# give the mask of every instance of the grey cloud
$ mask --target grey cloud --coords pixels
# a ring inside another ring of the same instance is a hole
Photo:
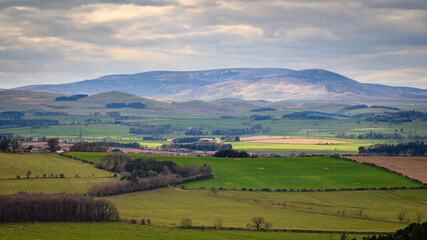
[[[68,9],[81,6],[90,4],[103,3],[126,4],[132,4],[146,6],[157,6],[168,5],[170,1],[166,0],[0,0],[0,9],[10,7],[16,6],[23,7],[31,7],[41,9]]]
[[[264,1],[260,0],[242,1],[195,1],[195,4],[169,0],[155,1],[81,1],[77,0],[63,1],[0,1],[0,50],[1,58],[8,62],[8,67],[17,71],[22,68],[49,72],[49,67],[68,71],[81,71],[88,75],[95,73],[106,74],[115,71],[126,73],[160,69],[165,70],[203,68],[272,66],[290,68],[325,68],[342,73],[366,70],[370,71],[412,67],[425,68],[427,61],[426,53],[416,54],[413,49],[425,50],[427,45],[427,15],[422,1],[408,1],[408,5],[398,1]],[[75,14],[85,16],[103,5],[86,6],[91,3],[114,3],[118,7],[122,4],[132,4],[136,6],[172,6],[167,14],[152,15],[132,18],[120,18],[107,21],[89,21],[85,23],[76,18]],[[157,59],[150,61],[142,57],[120,56],[124,59],[112,59],[109,49],[128,49]],[[12,6],[28,6],[34,9],[17,9]],[[149,56],[154,51],[159,56]],[[0,71],[6,71],[6,67],[0,67]],[[401,54],[386,54],[400,51]],[[3,81],[0,73],[0,88]],[[2,26],[13,30],[2,30]]]
[[[366,6],[378,8],[388,8],[407,9],[418,10],[422,9],[426,10],[427,8],[427,1],[423,0],[365,0],[363,1]]]

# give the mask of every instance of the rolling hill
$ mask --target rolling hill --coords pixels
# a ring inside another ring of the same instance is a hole
[[[298,71],[286,69],[274,68],[235,68],[233,69],[223,69],[199,71],[162,71],[104,76],[93,80],[87,80],[68,84],[46,85],[36,85],[19,87],[12,90],[43,91],[66,94],[82,93],[91,95],[105,92],[116,91],[147,97],[205,100],[214,100],[224,98],[234,98],[248,100],[287,101],[297,101],[301,102],[312,101],[338,101],[343,102],[412,99],[422,100],[427,99],[427,90],[405,87],[394,87],[376,84],[367,84],[361,83],[336,73],[320,69],[311,69]]]

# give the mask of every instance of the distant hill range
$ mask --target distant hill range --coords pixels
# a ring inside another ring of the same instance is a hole
[[[288,69],[272,68],[236,68],[232,69],[225,69],[198,71],[159,71],[130,74],[110,75],[91,80],[80,81],[74,83],[50,85],[35,85],[19,87],[11,90],[42,91],[71,95],[77,93],[89,95],[113,91],[118,91],[146,97],[177,99],[214,100],[216,99],[231,98],[250,100],[281,101],[357,101],[361,102],[383,100],[396,100],[400,99],[417,100],[427,99],[427,90],[407,87],[394,87],[376,84],[364,84],[333,72],[319,69],[313,69],[297,71]]]

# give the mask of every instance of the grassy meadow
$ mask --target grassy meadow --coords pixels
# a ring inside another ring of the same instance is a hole
[[[107,222],[85,223],[72,223],[66,222],[64,223],[26,223],[0,224],[0,238],[6,240],[25,239],[54,239],[73,240],[77,239],[88,240],[96,240],[113,239],[117,240],[138,239],[163,240],[164,239],[181,239],[220,240],[224,239],[237,240],[243,240],[250,239],[259,240],[263,239],[280,240],[336,240],[340,239],[340,234],[301,233],[277,232],[231,231],[215,230],[191,230],[139,225],[135,225],[127,223]],[[358,235],[350,234],[350,238],[362,239],[363,235]]]
[[[134,154],[129,155],[135,158],[153,157],[157,159],[170,160],[182,165],[194,164],[200,166],[207,163],[211,166],[214,177],[209,179],[183,184],[188,188],[211,187],[233,189],[250,188],[255,189],[268,188],[273,190],[278,189],[313,189],[342,188],[403,187],[415,187],[421,185],[403,177],[378,168],[340,159],[324,157],[282,158],[270,158],[266,159],[258,158],[215,158],[193,157],[183,157]],[[70,155],[95,162],[108,153],[69,153]]]
[[[208,191],[194,190],[159,189],[143,192],[138,192],[106,197],[115,204],[121,214],[121,218],[132,219],[151,219],[152,224],[170,226],[172,224],[179,225],[182,218],[190,218],[196,226],[212,226],[214,221],[219,219],[223,221],[224,226],[244,228],[252,217],[260,216],[273,224],[273,228],[285,229],[346,231],[363,231],[392,232],[407,225],[406,220],[400,224],[397,218],[399,211],[407,211],[407,218],[413,221],[417,213],[427,214],[427,207],[424,203],[427,196],[427,190],[362,191],[344,192],[276,192],[219,191],[215,196]],[[362,209],[362,216],[358,215]]]
[[[89,186],[95,183],[110,181],[113,174],[110,172],[98,169],[92,165],[74,160],[64,158],[54,154],[12,154],[0,153],[0,194],[11,194],[21,192],[57,192],[80,193],[86,193]],[[28,180],[26,177],[29,170],[31,173]],[[64,174],[64,178],[60,178],[60,174]],[[21,179],[16,179],[18,174]],[[46,177],[42,176],[46,173]]]

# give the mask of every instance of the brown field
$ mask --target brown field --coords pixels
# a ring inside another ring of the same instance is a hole
[[[388,157],[370,156],[364,157],[366,156],[352,156],[347,158],[355,160],[359,162],[366,162],[375,164],[400,173],[402,174],[418,180],[424,183],[427,183],[427,157]]]
[[[323,138],[310,138],[298,137],[278,136],[255,136],[251,137],[247,137],[239,139],[243,142],[265,143],[287,144],[341,144],[350,143],[348,142],[331,139]]]

